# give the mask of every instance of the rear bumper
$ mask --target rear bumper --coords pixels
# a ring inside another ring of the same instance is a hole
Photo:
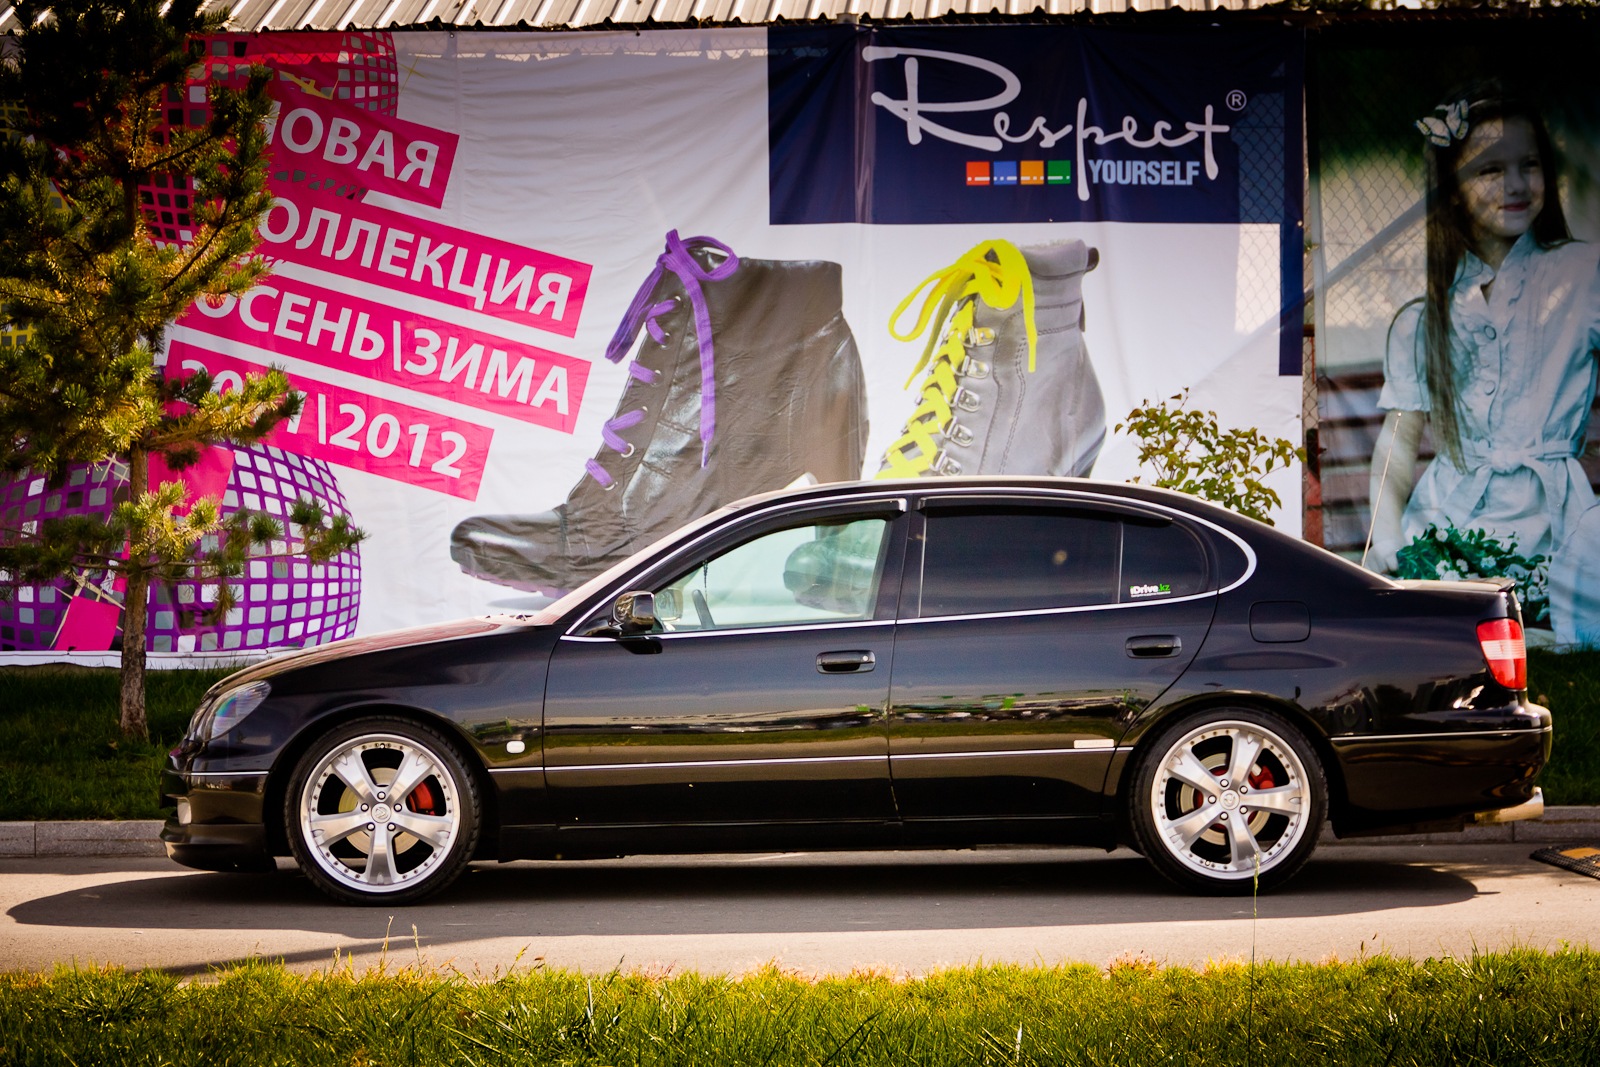
[[[1334,825],[1339,836],[1370,833],[1407,832],[1422,824],[1477,821],[1503,822],[1536,817],[1543,809],[1542,793],[1533,783],[1549,757],[1552,735],[1548,711],[1528,704],[1530,724],[1524,728],[1452,731],[1423,734],[1365,736],[1329,739],[1344,787],[1342,801],[1335,804]]]
[[[1538,818],[1543,815],[1545,807],[1542,789],[1535,786],[1532,797],[1528,800],[1510,807],[1474,814],[1473,821],[1479,825],[1496,825]]]

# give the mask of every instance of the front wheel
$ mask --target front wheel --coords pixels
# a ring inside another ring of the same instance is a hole
[[[1299,731],[1276,715],[1249,709],[1217,709],[1186,716],[1156,736],[1137,772],[1129,801],[1129,817],[1138,848],[1162,874],[1183,888],[1217,894],[1241,894],[1282,884],[1302,866],[1315,847],[1327,809],[1326,779],[1314,750]]]
[[[475,781],[454,743],[429,727],[403,719],[376,716],[349,722],[320,739],[299,762],[285,800],[285,819],[292,852],[301,869],[320,890],[340,901],[359,904],[410,903],[439,891],[459,876],[471,857],[476,843],[481,806]]]

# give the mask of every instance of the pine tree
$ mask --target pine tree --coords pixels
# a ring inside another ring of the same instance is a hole
[[[0,471],[62,481],[74,465],[112,463],[127,471],[128,492],[107,520],[65,519],[39,524],[0,523],[0,583],[39,582],[73,574],[115,575],[123,586],[121,727],[125,736],[148,737],[144,701],[147,599],[152,581],[213,580],[212,619],[234,606],[233,578],[258,551],[297,551],[323,561],[352,546],[362,534],[305,500],[294,507],[288,531],[269,516],[240,512],[223,518],[217,498],[190,501],[180,480],[149,485],[153,455],[176,471],[196,462],[207,445],[255,442],[298,411],[302,400],[278,370],[247,378],[241,387],[219,395],[206,375],[167,379],[158,363],[165,330],[194,300],[244,292],[266,272],[254,251],[257,225],[271,204],[266,182],[269,71],[257,69],[232,89],[206,82],[202,37],[220,27],[219,17],[201,14],[199,0],[18,0],[16,13],[21,29],[0,54],[0,140],[0,325],[14,343],[0,346]],[[188,198],[192,226],[175,240],[157,240],[149,217],[158,210],[156,190]]]

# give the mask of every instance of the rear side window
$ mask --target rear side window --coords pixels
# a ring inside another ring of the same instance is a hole
[[[927,512],[919,617],[978,614],[1158,601],[1198,593],[1208,588],[1209,572],[1206,553],[1197,538],[1184,527],[1162,520],[1087,509],[985,506]]]
[[[1112,516],[1079,509],[989,508],[930,511],[927,516],[920,616],[925,617],[1093,605],[1115,602],[1121,537],[1121,520]]]

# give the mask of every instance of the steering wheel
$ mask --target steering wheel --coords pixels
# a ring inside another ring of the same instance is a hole
[[[692,604],[696,612],[701,627],[706,629],[713,628],[714,622],[707,601],[701,590],[693,589],[690,594]]]

